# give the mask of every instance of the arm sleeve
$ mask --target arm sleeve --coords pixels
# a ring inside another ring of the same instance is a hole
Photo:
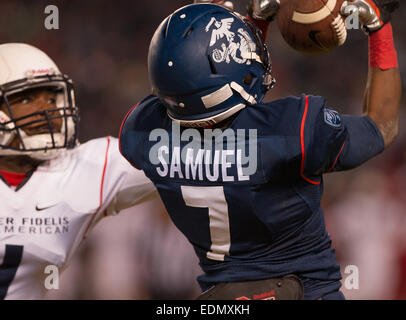
[[[117,141],[115,140],[111,147],[112,147],[111,154],[111,164],[107,173],[110,180],[110,184],[116,184],[106,210],[106,215],[116,215],[122,210],[126,209],[150,200],[158,196],[157,190],[151,181],[146,176],[143,171],[135,168],[129,164],[119,152]]]
[[[108,206],[106,210],[107,215],[117,215],[121,211],[128,208],[135,206],[153,199],[158,196],[157,190],[149,179],[145,175],[142,170],[138,170],[128,165],[130,172],[125,176],[124,181],[120,189],[116,194]]]
[[[302,124],[302,142],[305,155],[302,161],[302,172],[305,177],[313,177],[334,171],[348,170],[356,167],[364,163],[383,151],[384,147],[383,139],[379,131],[374,123],[369,117],[363,116],[359,116],[341,115],[337,112],[325,106],[324,99],[317,97],[309,97],[307,103],[307,115],[305,110],[305,115]]]
[[[352,169],[362,164],[380,153],[384,150],[385,146],[383,138],[375,123],[367,116],[356,116],[344,115],[342,119],[348,133],[345,141],[345,145],[332,170],[333,171],[339,171]]]

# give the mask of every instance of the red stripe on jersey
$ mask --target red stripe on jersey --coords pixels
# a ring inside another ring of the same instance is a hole
[[[305,124],[308,110],[309,102],[309,98],[310,97],[306,96],[305,101],[305,108],[301,124],[301,151],[302,155],[301,166],[301,177],[308,182],[315,185],[319,185],[320,183],[321,182],[314,181],[308,178],[304,175],[305,155],[305,151],[304,132]]]
[[[107,166],[108,162],[108,155],[110,144],[110,137],[107,137],[107,145],[105,157],[105,161],[103,169],[101,184],[100,192],[100,196],[99,209],[102,205],[103,201],[103,191],[105,176]]]
[[[122,153],[121,146],[121,135],[124,124],[128,117],[131,113],[139,104],[139,103],[132,108],[130,110],[126,115],[120,127],[119,134],[119,150],[121,155],[123,155],[123,157],[127,159]],[[136,166],[130,161],[128,162],[135,168],[139,170],[141,170]]]
[[[108,156],[110,145],[110,137],[106,137],[107,141],[107,145],[106,149],[104,165],[102,175],[100,189],[100,191],[99,206],[96,211],[93,215],[88,225],[84,234],[83,239],[85,239],[88,232],[90,228],[93,223],[95,218],[103,203],[103,193],[105,177],[108,161]]]
[[[335,160],[335,161],[333,165],[327,172],[328,173],[332,172],[332,171],[335,167],[342,152],[344,148],[345,144],[345,142],[344,142],[338,155]]]

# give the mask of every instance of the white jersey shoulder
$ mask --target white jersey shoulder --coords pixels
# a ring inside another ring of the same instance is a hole
[[[22,188],[15,191],[0,180],[0,199],[2,206],[0,213],[0,279],[5,279],[0,285],[0,299],[36,299],[41,298],[46,289],[44,285],[44,270],[49,265],[63,268],[84,238],[100,218],[108,214],[116,214],[121,210],[135,205],[157,194],[154,186],[145,176],[143,172],[132,167],[119,153],[117,138],[107,137],[89,141],[38,167]]]

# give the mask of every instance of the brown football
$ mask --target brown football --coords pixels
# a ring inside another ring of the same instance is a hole
[[[340,9],[344,0],[280,0],[281,4],[277,19],[278,26],[281,33],[286,42],[294,49],[305,53],[318,54],[328,52],[345,43],[347,36],[344,17],[340,14]]]

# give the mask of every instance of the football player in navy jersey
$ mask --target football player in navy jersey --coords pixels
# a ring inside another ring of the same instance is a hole
[[[265,103],[261,100],[274,83],[271,73],[271,62],[260,31],[249,20],[272,20],[277,11],[266,6],[279,1],[253,1],[250,19],[214,4],[193,4],[177,10],[161,23],[151,41],[148,60],[150,77],[154,93],[143,100],[127,114],[120,131],[120,149],[125,158],[134,166],[143,170],[155,185],[173,221],[194,247],[204,273],[198,279],[203,292],[199,299],[345,299],[340,290],[341,273],[325,224],[320,203],[323,191],[323,174],[355,168],[380,153],[392,143],[398,133],[398,115],[401,93],[400,77],[390,21],[391,14],[398,6],[398,1],[365,0],[344,3],[342,12],[347,15],[358,9],[363,27],[369,37],[369,71],[362,116],[341,115],[330,108],[323,97],[304,95]]]

